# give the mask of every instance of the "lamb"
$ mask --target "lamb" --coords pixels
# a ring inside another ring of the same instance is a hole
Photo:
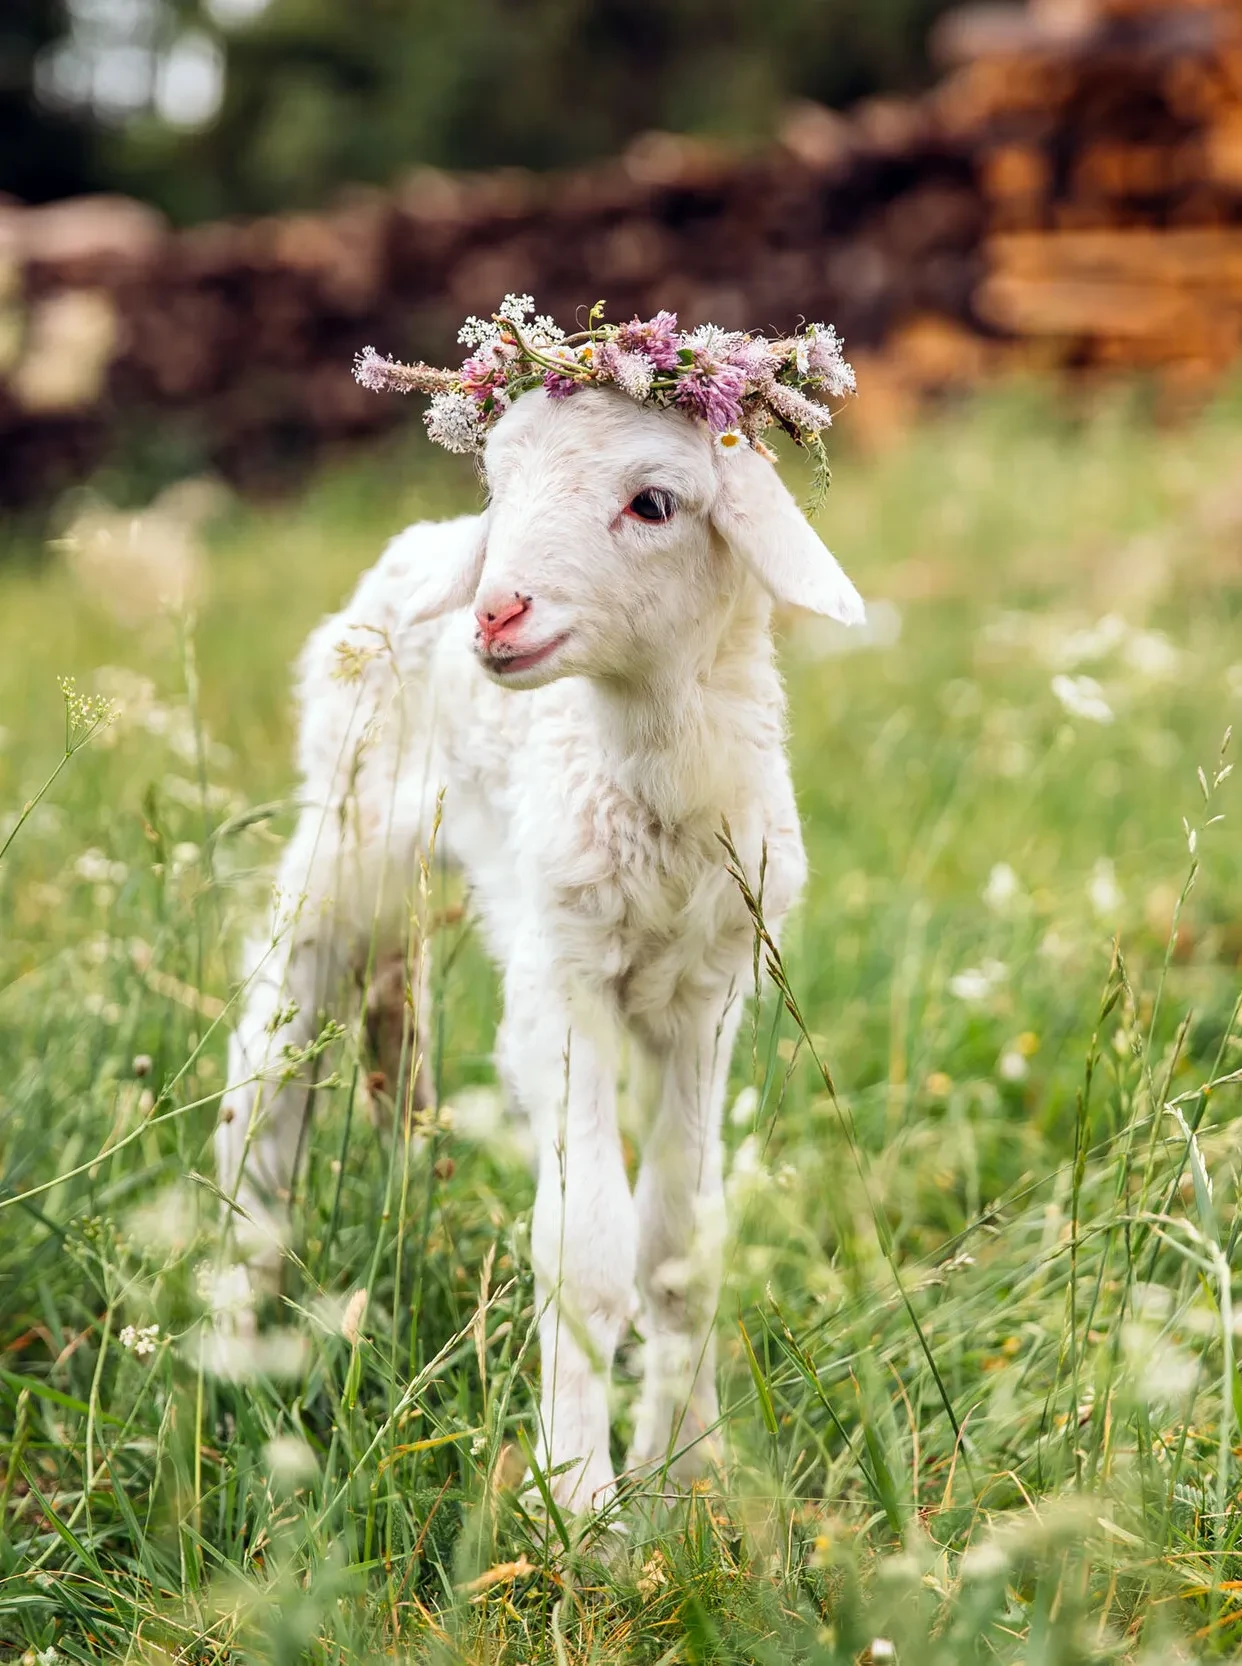
[[[408,888],[444,797],[438,847],[463,869],[487,946],[504,976],[497,1067],[512,1107],[529,1118],[538,1154],[532,1241],[541,1349],[540,1456],[559,1507],[579,1512],[608,1503],[617,1485],[609,1450],[609,1371],[636,1293],[646,1358],[626,1470],[685,1484],[713,1461],[719,1420],[713,1338],[723,1227],[721,1116],[730,1058],[752,972],[753,927],[718,840],[724,821],[748,874],[765,865],[763,911],[774,936],[804,883],[806,863],[784,744],[785,705],[769,627],[773,601],[855,624],[863,604],[757,445],[722,446],[704,423],[605,386],[582,386],[568,399],[537,388],[512,401],[489,429],[482,458],[489,498],[484,512],[398,534],[344,609],[312,634],[300,663],[302,814],[279,871],[285,911],[253,945],[216,1148],[221,1184],[271,1244],[293,1181],[307,1099],[307,1075],[287,1062],[315,1036],[317,1012],[367,957],[377,925],[381,950],[399,948],[409,916]],[[655,1068],[659,1095],[632,1196],[615,1119],[622,1036]]]

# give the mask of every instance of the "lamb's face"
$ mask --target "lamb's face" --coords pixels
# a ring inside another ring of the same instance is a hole
[[[475,651],[488,674],[509,686],[530,688],[568,674],[626,683],[658,683],[664,671],[681,670],[712,644],[713,631],[747,571],[775,600],[853,624],[863,619],[863,602],[808,523],[769,460],[746,446],[723,450],[700,423],[637,403],[618,391],[589,387],[558,401],[536,391],[522,396],[492,430],[484,457],[491,498],[486,515],[447,524],[425,567],[413,575],[407,617],[410,624],[468,606],[475,612]]]
[[[495,427],[487,446],[484,463],[490,493],[485,557],[474,601],[476,654],[489,675],[508,686],[531,687],[567,674],[635,681],[656,675],[715,600],[728,590],[737,566],[726,544],[712,533],[711,513],[718,487],[712,440],[704,428],[674,413],[644,407],[610,390],[586,389],[558,401],[540,392],[523,396]]]

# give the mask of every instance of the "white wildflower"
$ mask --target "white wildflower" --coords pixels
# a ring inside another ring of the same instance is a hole
[[[543,345],[559,343],[564,340],[565,332],[549,315],[539,315],[534,318],[528,333],[530,338],[535,345]]]
[[[220,1266],[204,1261],[197,1268],[197,1286],[200,1297],[216,1322],[221,1322],[249,1312],[253,1305],[254,1298],[249,1273],[242,1263]]]
[[[1177,676],[1183,656],[1165,634],[1154,629],[1130,632],[1124,648],[1124,659],[1129,666],[1142,677],[1152,681],[1167,681]]]
[[[128,868],[123,862],[111,860],[98,849],[91,847],[81,853],[74,862],[74,874],[89,884],[122,884],[128,875]]]
[[[1199,1361],[1190,1352],[1156,1333],[1148,1326],[1140,1323],[1130,1323],[1123,1328],[1122,1342],[1140,1394],[1147,1402],[1169,1406],[1177,1404],[1194,1388],[1199,1376]]]
[[[714,436],[716,445],[723,450],[730,450],[749,446],[749,440],[738,428],[729,428]]]
[[[996,913],[1006,913],[1021,896],[1022,888],[1014,869],[1007,863],[1000,862],[993,865],[981,894],[986,905]]]
[[[119,1339],[123,1348],[134,1353],[138,1357],[144,1357],[154,1353],[159,1339],[159,1324],[136,1328],[132,1325],[126,1325],[120,1332]]]
[[[868,1650],[871,1662],[876,1666],[884,1666],[896,1660],[896,1650],[894,1644],[886,1638],[877,1637],[872,1639]]]
[[[499,338],[499,328],[493,321],[483,319],[475,315],[469,315],[458,331],[457,340],[462,345],[476,349]]]
[[[748,1127],[753,1124],[759,1104],[759,1091],[752,1085],[747,1085],[740,1090],[734,1102],[730,1115],[730,1122],[737,1127]]]
[[[292,1435],[283,1434],[275,1437],[264,1446],[263,1454],[268,1474],[273,1482],[283,1490],[290,1492],[314,1479],[318,1471],[315,1455],[308,1443],[302,1438]]]
[[[977,1545],[970,1545],[961,1559],[961,1571],[963,1578],[979,1579],[996,1577],[1007,1570],[1008,1558],[1003,1548],[993,1540]]]
[[[986,1000],[1007,980],[1008,970],[1003,963],[993,958],[988,958],[978,967],[967,968],[950,978],[948,986],[950,993],[969,1004],[976,1004]]]
[[[535,311],[535,301],[532,295],[510,293],[505,295],[498,310],[501,315],[519,323]]]
[[[998,1059],[997,1072],[1001,1079],[1010,1083],[1016,1084],[1025,1080],[1029,1074],[1029,1065],[1025,1056],[1017,1048],[1011,1047],[1004,1050]]]
[[[1103,659],[1116,650],[1128,636],[1127,623],[1117,614],[1107,614],[1091,626],[1070,632],[1054,644],[1050,643],[1051,652],[1048,657],[1065,668],[1072,668],[1078,665]]]
[[[1087,890],[1092,909],[1098,919],[1107,920],[1114,919],[1124,905],[1124,894],[1117,882],[1113,860],[1102,856],[1094,866]]]
[[[200,1332],[197,1350],[190,1355],[191,1363],[224,1380],[242,1382],[264,1377],[279,1380],[295,1379],[301,1376],[306,1366],[308,1350],[306,1338],[289,1328],[274,1330],[255,1335],[243,1328],[236,1329],[205,1327]]]
[[[1068,714],[1101,724],[1108,724],[1114,721],[1114,713],[1104,696],[1101,686],[1094,678],[1084,675],[1073,677],[1059,673],[1051,679],[1051,690]]]
[[[742,331],[728,331],[717,325],[709,323],[699,326],[685,337],[686,345],[717,357],[724,355],[740,346],[745,338]]]
[[[470,396],[460,391],[448,391],[434,395],[424,417],[430,439],[451,451],[468,454],[477,451],[481,442],[478,406]]]

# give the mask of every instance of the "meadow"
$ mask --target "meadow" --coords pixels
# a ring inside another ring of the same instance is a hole
[[[251,1313],[222,1243],[211,1158],[243,932],[262,911],[292,806],[290,664],[306,632],[409,519],[471,506],[475,482],[414,435],[328,472],[292,503],[214,504],[196,557],[187,501],[129,530],[79,504],[77,543],[45,550],[13,531],[0,575],[0,1657],[27,1661],[660,1663],[1164,1663],[1242,1653],[1242,1380],[1232,1288],[1242,1147],[1242,847],[1229,726],[1242,720],[1242,399],[1170,424],[1136,392],[1079,405],[1039,388],[1012,388],[927,420],[878,454],[841,444],[820,530],[874,607],[866,632],[792,619],[783,632],[793,758],[813,877],[738,1045],[728,1118],[730,1234],[719,1329],[725,1458],[720,1474],[679,1503],[631,1488],[609,1533],[565,1521],[522,1482],[538,1368],[527,1228],[533,1188],[522,1141],[498,1102],[489,1052],[497,989],[450,879],[436,875],[419,905],[434,937],[436,1111],[374,1133],[356,1014],[326,1028],[284,1293]],[[618,1369],[615,1432],[623,1452],[640,1344],[631,1336]],[[181,609],[153,606],[152,566],[184,564]],[[636,1152],[643,1106],[627,1104]]]

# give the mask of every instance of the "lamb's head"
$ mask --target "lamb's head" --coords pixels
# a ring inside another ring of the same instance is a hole
[[[487,673],[508,686],[529,688],[568,674],[623,682],[648,680],[685,655],[688,640],[710,634],[712,621],[727,611],[749,572],[776,600],[855,624],[864,612],[854,587],[810,527],[768,459],[743,443],[725,447],[701,424],[672,411],[640,405],[615,390],[588,387],[558,400],[539,390],[522,396],[493,428],[483,457],[490,498],[476,547],[464,550],[459,573],[428,575],[427,606],[413,605],[424,617],[468,604],[476,615],[475,650]]]

